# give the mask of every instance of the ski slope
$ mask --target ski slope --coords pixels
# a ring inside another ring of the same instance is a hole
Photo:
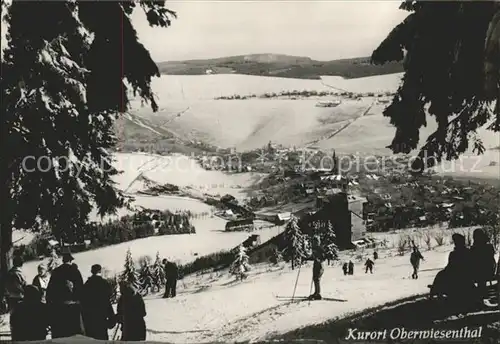
[[[441,246],[429,251],[421,250],[425,259],[422,263],[419,279],[413,281],[410,277],[412,270],[409,260],[409,253],[399,257],[394,248],[378,250],[379,258],[375,263],[374,274],[364,274],[363,261],[374,252],[370,249],[356,252],[341,252],[340,261],[333,266],[325,266],[325,272],[322,279],[322,295],[333,300],[292,302],[278,297],[292,297],[295,282],[298,276],[296,296],[308,296],[311,291],[312,268],[310,264],[305,265],[299,270],[292,271],[288,265],[281,263],[277,266],[263,264],[252,267],[249,278],[242,282],[238,282],[225,271],[197,276],[189,276],[178,283],[178,296],[174,299],[162,299],[161,294],[147,296],[145,300],[147,313],[146,319],[148,340],[186,343],[224,341],[225,342],[266,339],[270,336],[287,332],[301,327],[319,323],[402,298],[427,292],[427,285],[432,282],[437,272],[445,266],[451,246]],[[109,247],[106,255],[100,255],[99,250],[76,255],[76,261],[81,267],[91,258],[107,267],[122,250],[121,245]],[[341,262],[353,260],[355,267],[353,276],[344,276],[341,270]],[[387,236],[390,242],[397,242],[397,234]],[[147,247],[151,249],[152,242],[144,238]],[[28,278],[33,277],[28,273],[29,268],[25,266],[24,270]],[[190,251],[188,246],[184,251]]]

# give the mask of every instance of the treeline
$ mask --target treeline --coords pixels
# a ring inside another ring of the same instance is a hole
[[[257,98],[264,99],[276,98],[285,97],[299,97],[303,98],[314,97],[337,96],[358,98],[359,97],[390,96],[393,94],[389,92],[380,93],[376,94],[372,92],[366,93],[335,92],[322,91],[310,90],[294,90],[292,91],[284,91],[277,93],[274,92],[270,93],[266,93],[258,95],[254,94],[246,95],[238,95],[224,96],[216,97],[215,100],[241,100]]]
[[[105,223],[90,223],[79,231],[76,243],[69,245],[73,252],[79,252],[117,244],[133,240],[159,235],[192,234],[196,233],[195,227],[191,224],[190,219],[199,216],[189,211],[183,211],[175,212],[144,209],[134,214],[121,217],[119,220],[111,220]],[[49,240],[53,239],[52,235],[45,233],[40,233],[29,244],[20,246],[16,248],[16,253],[23,257],[25,261],[36,259],[44,256],[48,256],[52,250]]]

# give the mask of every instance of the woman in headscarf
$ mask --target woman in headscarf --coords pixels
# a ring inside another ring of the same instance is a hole
[[[142,297],[131,283],[123,283],[120,285],[121,295],[119,301],[118,300],[117,313],[118,321],[121,325],[122,336],[121,341],[142,341],[146,339],[146,326],[144,318],[146,315],[145,305]]]

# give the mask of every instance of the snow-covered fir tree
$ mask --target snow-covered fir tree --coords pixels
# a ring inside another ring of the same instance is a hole
[[[321,236],[321,243],[323,250],[325,259],[328,260],[328,264],[330,264],[330,261],[338,259],[338,247],[336,243],[336,236],[334,228],[331,222],[332,221],[328,221],[326,226]]]
[[[284,233],[284,237],[286,242],[286,246],[283,252],[283,257],[287,262],[291,262],[292,269],[302,264],[302,262],[307,256],[306,249],[307,251],[307,238],[302,232],[299,226],[297,217],[292,215],[286,226]]]
[[[115,119],[129,106],[128,89],[151,105],[153,112],[158,110],[157,100],[151,89],[152,76],[161,76],[158,68],[145,47],[138,40],[131,18],[134,9],[144,11],[150,26],[169,27],[175,14],[167,9],[163,2],[140,1],[118,2],[91,2],[69,1],[46,2],[13,0],[1,2],[3,19],[6,29],[6,44],[2,41],[1,75],[2,123],[0,130],[0,204],[5,205],[0,213],[0,284],[10,267],[13,251],[12,228],[28,228],[39,230],[39,223],[47,223],[57,239],[75,243],[93,208],[100,216],[112,213],[126,203],[126,196],[116,188],[111,179],[119,172],[112,164],[112,149],[117,141],[114,129]],[[48,169],[37,168],[36,161],[53,156]],[[121,64],[124,46],[126,56],[133,56],[134,63]],[[26,157],[33,157],[32,161],[23,165]],[[109,27],[122,28],[113,31]],[[0,295],[5,289],[0,286]]]
[[[56,251],[54,249],[51,251],[51,255],[49,259],[47,268],[48,272],[52,272],[54,270],[61,264],[59,256],[58,256]]]
[[[139,283],[142,293],[147,295],[153,288],[153,272],[152,267],[149,261],[150,260],[144,260],[141,266],[139,273]]]
[[[126,255],[125,261],[124,270],[120,276],[120,282],[123,282],[130,283],[136,287],[137,289],[140,285],[139,280],[139,275],[136,269],[132,256],[130,249],[128,249]]]
[[[153,282],[155,289],[159,292],[161,288],[165,285],[166,280],[164,267],[161,260],[159,252],[157,252],[154,264],[153,265]]]
[[[249,258],[246,252],[246,248],[242,245],[240,245],[237,252],[235,260],[232,264],[229,272],[237,277],[237,279],[242,280],[246,278],[248,274],[246,273],[250,270],[250,266],[248,262]]]

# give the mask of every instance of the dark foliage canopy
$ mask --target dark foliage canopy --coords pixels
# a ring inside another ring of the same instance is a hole
[[[52,227],[56,235],[71,242],[95,205],[100,215],[111,213],[126,203],[127,199],[115,187],[111,178],[120,172],[113,167],[110,152],[116,141],[113,124],[119,113],[127,109],[130,90],[149,103],[155,112],[158,107],[150,86],[151,78],[160,75],[157,67],[146,48],[139,42],[129,17],[135,9],[143,9],[151,26],[168,27],[176,14],[166,9],[164,1],[119,2],[111,1],[14,1],[10,5],[2,2],[3,20],[10,26],[7,35],[8,45],[3,53],[1,82],[2,86],[1,153],[2,158],[0,200],[2,204],[2,234],[13,228],[36,229],[38,224],[45,222]],[[2,247],[9,246],[4,242]]]
[[[500,7],[498,3],[487,1],[441,1],[404,1],[400,8],[411,12],[402,23],[395,27],[388,36],[373,53],[372,62],[382,64],[392,61],[403,61],[405,73],[401,84],[391,104],[385,109],[384,113],[396,128],[395,136],[390,146],[394,153],[408,153],[418,147],[420,129],[427,124],[427,115],[433,116],[438,124],[437,130],[427,138],[426,142],[420,149],[419,158],[412,167],[420,171],[426,166],[430,167],[444,158],[448,160],[456,159],[471,147],[477,153],[483,153],[485,148],[476,131],[483,126],[497,133],[500,129]]]

